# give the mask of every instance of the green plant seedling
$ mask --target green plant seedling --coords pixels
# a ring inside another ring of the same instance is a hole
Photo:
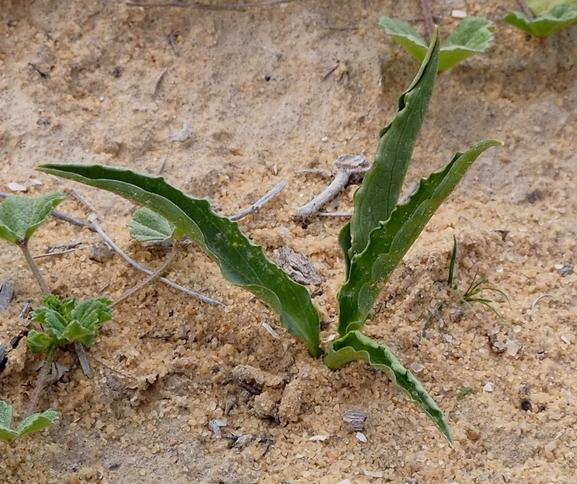
[[[59,419],[57,412],[50,408],[42,413],[36,413],[26,418],[19,424],[15,430],[11,428],[12,426],[13,407],[5,402],[0,400],[0,439],[7,441],[11,441],[17,438],[30,433],[44,429],[54,424]]]
[[[324,361],[329,368],[336,369],[351,361],[366,360],[373,366],[385,372],[432,420],[446,438],[451,441],[450,430],[441,410],[416,378],[401,364],[387,347],[365,336],[361,331],[385,282],[441,204],[449,195],[474,161],[483,151],[500,143],[496,141],[484,141],[463,153],[457,153],[450,163],[440,170],[421,180],[417,189],[406,201],[399,203],[399,197],[418,134],[432,94],[439,61],[440,45],[438,30],[435,30],[434,38],[412,83],[399,99],[399,110],[393,121],[381,131],[375,162],[355,195],[353,217],[340,233],[339,242],[344,254],[346,281],[339,293],[339,338],[332,344]],[[224,277],[231,283],[246,288],[276,310],[288,332],[302,338],[312,356],[321,356],[319,315],[306,288],[294,282],[239,230],[238,224],[213,212],[208,201],[191,197],[165,182],[163,178],[137,173],[130,170],[99,165],[49,164],[38,167],[40,171],[70,179],[113,192],[148,208],[165,218],[183,235],[190,237],[218,264]]]
[[[510,13],[504,17],[504,21],[518,28],[531,35],[539,37],[546,37],[551,35],[571,24],[577,21],[577,0],[571,0],[567,1],[559,0],[528,0],[527,4],[536,17],[531,19],[523,13],[516,11]]]
[[[470,304],[475,302],[483,305],[489,309],[497,315],[502,322],[503,318],[493,305],[493,300],[485,298],[477,297],[481,292],[490,291],[501,294],[510,305],[510,300],[505,292],[497,288],[485,285],[489,282],[485,279],[477,280],[476,274],[470,285],[460,299],[474,312],[474,307]],[[453,282],[455,265],[457,256],[458,245],[456,237],[453,235],[453,247],[449,269],[448,286],[454,290],[458,290],[458,285]]]
[[[50,193],[37,198],[32,198],[24,196],[11,196],[0,203],[0,238],[14,244],[18,245],[21,249],[29,267],[33,273],[42,289],[43,293],[48,294],[50,291],[30,253],[28,246],[28,241],[39,227],[48,220],[57,205],[63,201],[64,197],[58,193]]]
[[[44,305],[34,310],[31,316],[32,320],[41,323],[44,329],[43,331],[29,330],[27,342],[29,348],[33,353],[52,352],[56,349],[67,344],[78,342],[85,345],[91,345],[98,334],[99,327],[104,323],[111,320],[113,316],[111,305],[112,301],[104,297],[93,298],[79,303],[72,297],[62,301],[56,296],[51,294],[43,296],[42,300]]]
[[[486,51],[493,39],[494,26],[492,21],[481,17],[465,17],[454,32],[446,39],[441,48],[438,71],[442,72],[476,54]],[[428,47],[425,41],[407,22],[383,16],[379,19],[379,23],[390,36],[421,63],[425,57]]]

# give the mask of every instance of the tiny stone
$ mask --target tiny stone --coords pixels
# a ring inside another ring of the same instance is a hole
[[[365,435],[361,432],[357,432],[355,436],[361,442],[366,443],[367,441],[367,439]]]
[[[358,432],[362,431],[364,427],[364,423],[367,417],[367,413],[361,410],[346,410],[343,420],[351,425],[352,430]]]
[[[492,393],[494,390],[494,384],[490,382],[489,382],[483,387],[483,391],[490,393]]]
[[[416,362],[412,362],[410,366],[411,370],[415,373],[419,373],[423,371],[424,370],[424,366]]]
[[[452,9],[451,16],[454,18],[462,19],[466,17],[467,17],[467,13],[465,11],[461,10],[455,10],[457,9],[453,10]]]
[[[11,191],[16,192],[27,192],[28,190],[29,189],[25,186],[21,184],[14,182],[12,182],[8,184],[8,187]]]

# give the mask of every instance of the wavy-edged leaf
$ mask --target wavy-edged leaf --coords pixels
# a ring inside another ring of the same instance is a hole
[[[19,437],[48,427],[54,424],[59,418],[58,414],[54,409],[49,409],[40,414],[37,413],[30,416],[23,420],[18,426],[16,430]]]
[[[418,61],[422,62],[426,55],[428,50],[428,46],[425,40],[412,28],[410,24],[404,21],[383,16],[379,18],[379,25],[383,27],[386,33],[392,37],[394,41],[401,45],[406,50]]]
[[[381,138],[378,146],[374,164],[365,176],[361,186],[354,195],[354,209],[349,228],[351,237],[348,256],[351,260],[354,255],[363,251],[367,245],[370,232],[382,222],[388,219],[398,201],[399,197],[418,134],[422,125],[433,90],[437,69],[439,54],[439,38],[438,29],[435,29],[435,34],[429,50],[416,76],[407,90],[400,96],[398,111],[394,119],[380,133]]]
[[[55,338],[43,332],[37,331],[33,329],[28,332],[27,338],[27,345],[31,352],[35,354],[42,353],[48,351],[55,341]]]
[[[493,39],[494,23],[486,18],[478,17],[465,17],[456,29],[445,41],[442,46],[439,61],[439,72],[442,72],[470,57],[478,53],[486,51]]]
[[[281,321],[290,333],[302,338],[313,356],[318,357],[322,352],[320,345],[320,318],[305,287],[292,281],[283,271],[266,257],[261,247],[252,244],[240,230],[237,223],[214,213],[207,200],[192,198],[167,183],[164,179],[134,172],[130,170],[97,165],[49,164],[40,166],[37,170],[110,191],[157,212],[197,243],[219,266],[223,275],[230,283],[245,288],[263,300],[279,314]]]
[[[67,326],[60,339],[62,343],[69,343],[78,342],[88,346],[92,345],[98,333],[98,330],[96,326],[84,326],[77,320],[72,320]]]
[[[97,297],[82,302],[75,307],[72,311],[71,316],[79,321],[82,326],[87,327],[98,326],[113,319],[113,312],[110,306],[113,302],[111,300],[105,297]]]
[[[37,198],[33,198],[25,196],[12,196],[5,199],[0,205],[0,237],[12,243],[17,244],[29,240],[35,231],[49,218],[56,206],[65,199],[60,193],[49,193]]]
[[[529,19],[527,16],[520,12],[513,12],[504,17],[504,21],[532,35],[540,37],[545,37],[553,34],[567,26],[577,21],[577,4],[565,2],[557,5],[547,12],[533,19]]]
[[[365,360],[373,367],[382,371],[423,411],[428,415],[448,441],[452,443],[452,437],[444,415],[436,403],[427,392],[420,381],[397,360],[388,347],[381,345],[357,331],[352,331],[333,343],[324,361],[329,368],[335,370],[352,361]]]
[[[133,215],[132,220],[126,224],[131,228],[130,235],[139,242],[163,242],[172,239],[176,228],[164,218],[155,212],[147,208],[139,208]]]
[[[417,238],[441,203],[447,198],[472,164],[480,154],[490,147],[502,143],[492,140],[480,142],[465,153],[457,153],[451,162],[442,169],[421,180],[417,189],[404,203],[397,205],[389,220],[383,222],[371,232],[369,242],[365,251],[351,258],[349,276],[339,293],[339,334],[343,335],[352,330],[361,330],[381,290],[381,284],[387,281],[390,275]]]
[[[52,333],[55,337],[58,340],[62,339],[68,323],[62,315],[53,310],[47,310],[44,315],[44,329]]]

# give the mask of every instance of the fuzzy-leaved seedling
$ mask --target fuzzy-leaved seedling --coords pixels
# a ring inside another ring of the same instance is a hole
[[[44,294],[51,293],[42,275],[30,253],[28,246],[29,240],[39,227],[48,220],[57,205],[61,203],[65,198],[59,193],[50,193],[36,198],[24,196],[11,196],[0,203],[0,238],[14,244],[18,245],[21,249],[29,267],[37,280]]]
[[[527,5],[535,17],[530,19],[526,14],[517,11],[510,13],[504,17],[504,21],[518,28],[531,35],[539,37],[547,37],[572,24],[577,22],[577,0],[527,0]]]
[[[42,297],[43,305],[32,312],[31,319],[42,324],[43,331],[29,330],[27,342],[29,348],[33,353],[52,352],[57,348],[76,342],[89,346],[93,344],[101,325],[112,319],[113,315],[111,307],[112,301],[104,297],[93,298],[79,303],[73,296],[62,301],[56,296],[50,294]]]
[[[494,26],[492,21],[481,17],[465,17],[454,32],[446,39],[441,47],[438,71],[442,72],[476,54],[486,51],[493,39]],[[427,54],[428,46],[426,42],[407,22],[383,16],[379,19],[379,23],[390,36],[421,63]]]
[[[353,217],[340,233],[339,243],[344,253],[346,280],[338,295],[339,307],[338,338],[330,347],[324,361],[330,369],[337,369],[350,361],[363,360],[383,371],[428,415],[446,438],[452,440],[449,428],[441,410],[422,385],[396,358],[388,347],[369,338],[361,332],[386,281],[443,201],[447,198],[478,156],[488,148],[500,143],[485,140],[464,153],[459,153],[442,169],[421,180],[417,188],[406,201],[398,202],[412,153],[432,94],[440,56],[439,34],[436,29],[433,42],[424,55],[421,67],[412,83],[399,99],[399,110],[392,122],[381,131],[375,161],[355,196]],[[307,288],[293,281],[239,230],[237,223],[215,213],[207,200],[191,197],[169,184],[164,179],[134,172],[130,170],[99,165],[50,164],[40,166],[39,170],[113,192],[144,206],[160,215],[177,229],[177,236],[185,235],[200,246],[219,266],[226,280],[255,294],[279,314],[281,322],[290,333],[302,338],[312,356],[319,357],[323,352],[320,343],[320,319]],[[161,233],[168,234],[170,228]]]
[[[11,441],[30,433],[44,429],[54,424],[59,418],[57,413],[54,409],[49,409],[41,413],[36,413],[31,415],[26,418],[14,429],[12,428],[13,412],[13,407],[0,399],[0,439],[7,441]]]

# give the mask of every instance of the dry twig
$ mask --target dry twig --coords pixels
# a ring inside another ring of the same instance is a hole
[[[232,221],[236,221],[252,213],[258,213],[266,203],[267,203],[280,193],[287,185],[287,183],[283,181],[277,185],[260,199],[248,208],[235,215],[228,218]]]

